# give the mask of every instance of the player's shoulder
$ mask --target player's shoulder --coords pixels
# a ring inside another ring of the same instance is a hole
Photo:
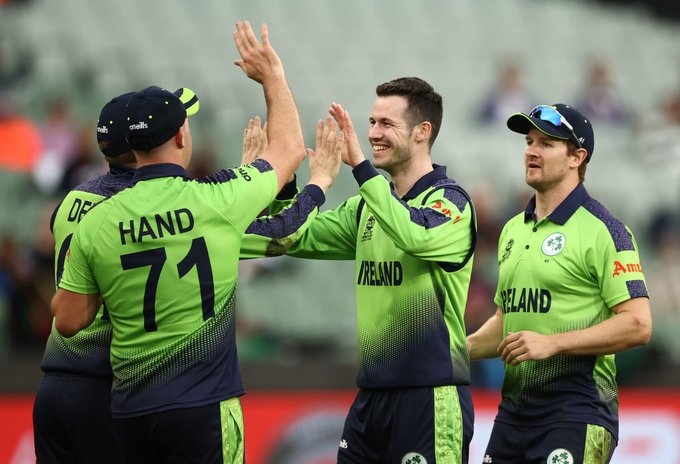
[[[105,197],[110,197],[133,185],[134,180],[134,170],[130,169],[125,170],[119,169],[116,173],[108,172],[85,182],[75,187],[71,192],[79,193],[85,193]]]
[[[585,234],[581,236],[590,236],[594,238],[603,237],[610,237],[618,251],[634,249],[632,234],[627,226],[610,212],[604,205],[594,198],[590,197],[584,201],[581,209],[582,211],[581,220],[579,224],[581,228],[585,229]]]
[[[506,221],[502,229],[501,234],[511,230],[517,227],[523,227],[525,223],[525,219],[526,219],[524,211],[517,213],[517,214]]]
[[[422,202],[428,202],[432,200],[439,199],[437,200],[446,199],[456,206],[461,213],[465,210],[468,205],[472,205],[472,199],[465,189],[453,179],[446,177],[436,181],[426,192],[426,195]]]

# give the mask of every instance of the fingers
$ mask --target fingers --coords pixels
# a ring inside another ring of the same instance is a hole
[[[241,42],[245,49],[253,48],[259,45],[259,42],[249,22],[250,21],[237,21],[236,25],[237,27],[237,31],[241,40]]]
[[[237,49],[241,57],[241,59],[234,60],[234,64],[240,67],[245,72],[246,70],[244,57],[252,51],[252,49],[260,45],[255,35],[249,22],[247,21],[236,21],[236,31],[233,32],[233,38]]]
[[[340,104],[333,102],[330,107],[329,111],[332,116],[337,123],[341,131],[344,130],[344,110]]]
[[[337,138],[336,129],[336,125],[331,117],[327,117],[326,122],[324,129],[324,138],[327,144],[335,144]],[[331,150],[333,147],[331,145]]]
[[[266,46],[270,46],[269,41],[269,36],[268,27],[266,23],[263,23],[261,29],[262,44]]]
[[[323,120],[321,119],[317,122],[316,129],[316,140],[315,138],[316,143],[316,147],[317,149],[321,146],[323,134],[324,127]]]

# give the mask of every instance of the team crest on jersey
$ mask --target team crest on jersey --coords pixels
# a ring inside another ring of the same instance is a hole
[[[505,262],[509,257],[511,253],[512,248],[514,245],[514,239],[510,239],[507,243],[505,247],[505,249],[501,258],[499,261],[499,265]]]
[[[375,225],[375,219],[372,215],[367,219],[365,228],[362,237],[361,241],[366,241],[371,240],[372,236],[373,229]]]
[[[561,448],[552,451],[546,460],[547,464],[574,464],[574,460],[572,454],[568,450]]]
[[[408,453],[401,459],[401,464],[427,464],[427,462],[425,458],[420,454],[419,453],[411,452],[412,453]]]
[[[558,254],[564,249],[566,242],[566,238],[561,232],[557,232],[550,235],[543,241],[541,249],[545,255],[549,256],[553,256]]]

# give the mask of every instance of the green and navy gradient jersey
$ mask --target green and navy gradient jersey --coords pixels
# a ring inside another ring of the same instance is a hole
[[[134,186],[101,203],[86,216],[74,235],[60,287],[77,293],[102,295],[113,325],[111,360],[114,376],[112,391],[112,412],[115,417],[130,417],[169,409],[204,405],[244,394],[236,356],[234,306],[238,261],[246,229],[251,242],[245,246],[245,255],[255,255],[258,250],[266,250],[268,241],[284,239],[286,228],[299,229],[307,216],[303,209],[316,210],[320,192],[307,187],[289,209],[292,220],[265,219],[252,222],[275,197],[277,184],[275,173],[266,161],[256,160],[253,164],[221,172],[198,181],[187,178],[183,168],[170,164],[159,164],[142,167],[136,171]]]
[[[583,329],[593,326],[613,316],[612,307],[630,299],[648,296],[635,240],[629,229],[587,193],[583,183],[579,185],[554,212],[536,223],[534,214],[535,199],[531,200],[526,210],[509,221],[499,237],[499,276],[495,302],[503,312],[503,334],[525,330],[546,334],[551,334]],[[605,426],[617,437],[618,427],[618,399],[614,355],[588,356],[559,355],[543,360],[522,362],[516,366],[506,365],[502,400],[496,420],[517,425],[542,425],[559,421],[581,422]]]
[[[334,210],[320,213],[288,253],[297,257],[344,260],[355,259],[358,336],[358,372],[357,383],[360,388],[397,388],[469,384],[469,360],[465,340],[464,313],[471,274],[472,259],[476,238],[476,229],[473,208],[469,196],[457,183],[447,177],[445,166],[435,166],[433,171],[421,178],[403,198],[398,198],[388,181],[367,160],[353,170],[360,187],[359,195],[349,199]]]
[[[62,337],[53,325],[47,341],[41,367],[45,373],[65,373],[106,378],[112,377],[109,355],[112,331],[108,316],[101,307],[92,323],[73,337],[68,338]],[[88,211],[101,201],[132,185],[134,170],[112,166],[109,172],[74,188],[54,211],[51,222],[51,227],[55,241],[55,281],[58,285],[63,273],[65,259],[73,234],[81,220]]]

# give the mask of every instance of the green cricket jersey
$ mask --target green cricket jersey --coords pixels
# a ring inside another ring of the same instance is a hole
[[[110,320],[101,308],[92,324],[72,337],[66,338],[60,335],[53,324],[46,345],[41,367],[45,373],[57,372],[108,378],[112,377],[109,355],[112,332]],[[51,226],[55,241],[55,281],[58,285],[63,273],[65,259],[73,234],[84,215],[99,202],[130,186],[134,175],[134,170],[125,168],[111,167],[109,172],[74,188],[55,210],[52,217]]]
[[[234,299],[240,250],[243,244],[245,256],[266,254],[271,241],[286,240],[285,231],[293,225],[297,230],[307,220],[303,208],[317,210],[315,196],[323,192],[306,188],[288,210],[294,212],[292,220],[265,219],[253,222],[256,217],[276,196],[276,175],[266,161],[258,160],[250,165],[224,171],[199,181],[189,179],[181,167],[169,163],[146,166],[136,170],[134,186],[101,203],[89,212],[74,235],[60,287],[77,293],[102,295],[113,325],[111,360],[113,370],[112,411],[115,417],[128,417],[180,407],[200,406],[244,394],[237,362],[234,327]],[[244,245],[244,233],[247,229],[251,242]]]
[[[356,280],[359,364],[357,383],[360,388],[388,388],[469,384],[469,359],[465,342],[464,313],[471,272],[476,233],[472,202],[462,188],[446,176],[446,167],[439,166],[419,180],[403,198],[398,198],[385,178],[378,173],[368,160],[353,169],[360,186],[359,195],[351,198],[334,210],[319,214],[288,254],[298,257],[325,259],[356,259]]]
[[[498,241],[499,276],[495,302],[503,311],[503,334],[525,330],[546,334],[551,334],[583,329],[597,324],[615,315],[610,308],[629,299],[648,296],[635,240],[630,230],[588,194],[582,183],[576,188],[553,213],[536,223],[534,214],[535,198],[528,205],[526,211],[513,218],[505,226]],[[617,436],[618,426],[618,401],[614,355],[590,356],[559,355],[540,361],[525,361],[516,366],[506,365],[502,400],[496,420],[519,425],[541,425],[559,421],[582,422],[604,426]]]

